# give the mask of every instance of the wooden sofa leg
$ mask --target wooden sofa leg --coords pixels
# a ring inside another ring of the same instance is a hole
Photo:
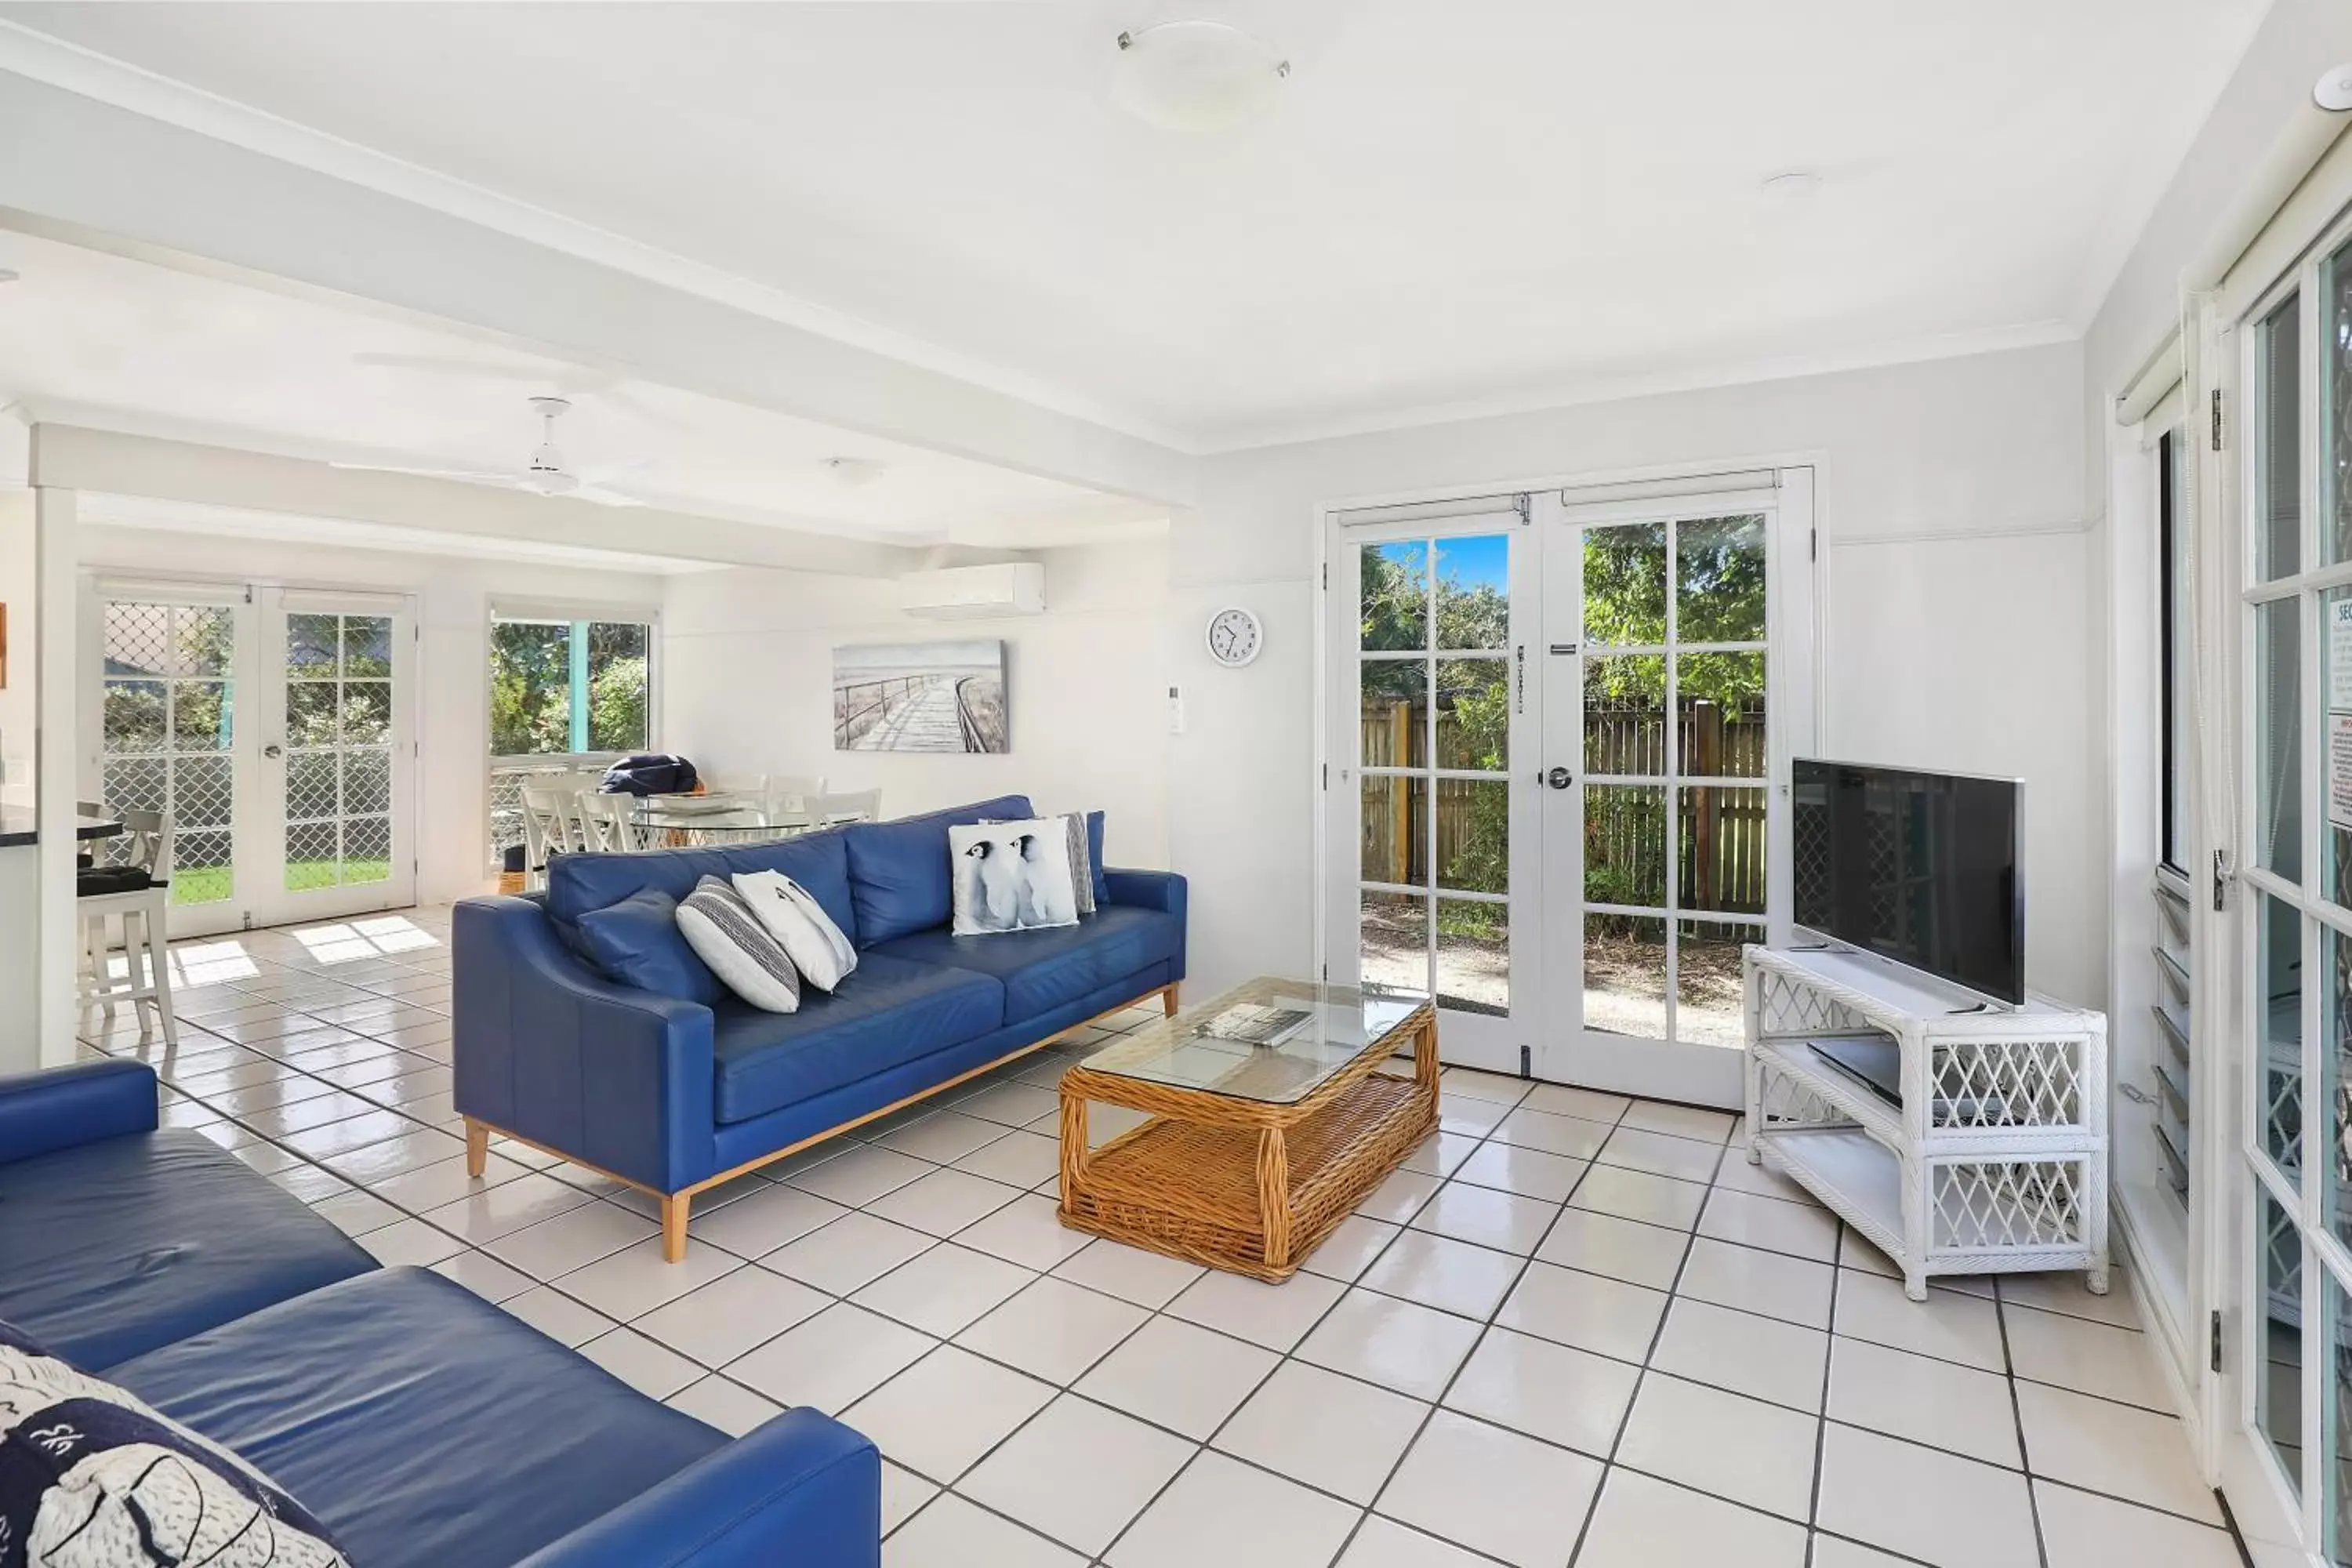
[[[1175,1016],[1180,1007],[1179,994],[1180,987],[1179,984],[1171,984],[1163,989],[1162,994],[1164,1015],[1170,1017]]]
[[[466,1156],[467,1176],[480,1179],[486,1173],[490,1130],[487,1124],[471,1118],[466,1118]]]
[[[682,1262],[687,1249],[691,1194],[679,1193],[664,1195],[661,1202],[665,1261],[668,1263]]]

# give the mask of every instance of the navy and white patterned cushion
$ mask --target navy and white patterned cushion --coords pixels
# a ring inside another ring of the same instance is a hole
[[[245,1461],[153,1410],[130,1394],[56,1359],[6,1323],[0,1323],[0,1568],[350,1568],[344,1556],[313,1516]]]
[[[797,1011],[801,1002],[801,976],[791,956],[763,925],[751,906],[729,881],[706,874],[676,909],[677,927],[693,951],[731,992],[758,1008],[784,1015]]]

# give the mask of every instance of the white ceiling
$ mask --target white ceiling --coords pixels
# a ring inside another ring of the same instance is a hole
[[[1126,424],[1208,448],[1426,416],[1436,408],[1555,401],[1602,386],[2070,333],[2083,326],[2266,6],[2266,0],[1212,0],[1163,11],[1147,0],[957,0],[953,3],[760,5],[5,4],[0,17],[750,280]],[[1108,69],[1119,27],[1200,13],[1241,22],[1288,51],[1296,70],[1272,113],[1237,132],[1190,138],[1136,124],[1108,106]],[[1825,176],[1811,199],[1774,205],[1759,183],[1793,167]]]
[[[501,470],[520,468],[540,438],[528,395],[574,387],[583,369],[414,322],[0,229],[0,266],[21,275],[0,288],[0,405],[16,402],[29,417],[295,457],[402,466]],[[587,375],[592,391],[572,389],[557,442],[576,471],[618,470],[610,482],[661,509],[901,543],[1019,547],[1069,542],[1154,515],[1152,510],[1067,484],[663,386]],[[457,360],[513,372],[512,380],[360,361],[375,353]],[[845,457],[882,465],[864,483],[847,485],[825,461]]]

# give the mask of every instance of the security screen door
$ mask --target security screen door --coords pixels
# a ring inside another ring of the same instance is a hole
[[[96,796],[110,808],[168,812],[175,832],[171,931],[183,937],[404,906],[414,901],[411,782],[415,747],[410,710],[415,641],[410,600],[397,595],[328,595],[269,587],[163,584],[99,584],[92,599],[100,658],[87,674],[99,717]]]

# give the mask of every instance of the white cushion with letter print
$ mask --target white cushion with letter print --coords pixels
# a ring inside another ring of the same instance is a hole
[[[1078,918],[1066,821],[1059,817],[1022,821],[950,826],[949,836],[953,874],[953,934],[962,936],[1074,925]]]
[[[830,994],[857,965],[856,949],[826,913],[817,900],[791,878],[777,870],[734,874],[734,889],[750,906],[757,921],[784,950],[805,982],[821,991]]]

